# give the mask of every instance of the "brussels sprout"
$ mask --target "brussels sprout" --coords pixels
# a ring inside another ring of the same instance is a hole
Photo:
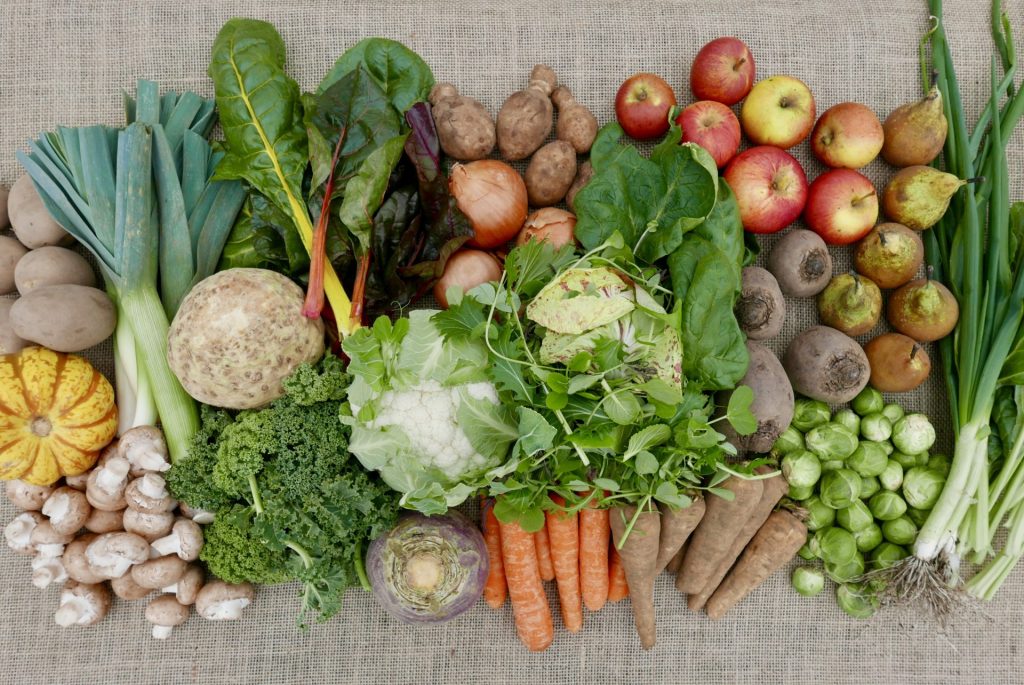
[[[861,480],[862,483],[860,496],[861,500],[868,499],[881,489],[878,478],[876,477],[862,477]]]
[[[837,585],[836,594],[836,600],[839,607],[850,616],[857,619],[866,619],[874,615],[880,604],[879,599],[867,588],[860,584],[847,584]]]
[[[915,467],[906,471],[902,487],[903,495],[909,505],[918,509],[929,510],[934,507],[945,485],[946,477],[942,474],[925,467]]]
[[[908,508],[905,514],[919,529],[922,527],[932,511],[928,510],[923,510],[908,506]]]
[[[861,418],[851,409],[842,409],[833,416],[832,421],[845,426],[855,435],[859,433]]]
[[[899,451],[909,454],[914,454],[926,451],[932,447],[936,438],[935,430],[928,418],[923,414],[908,414],[893,424],[892,442]]]
[[[914,455],[915,459],[915,465],[919,467],[926,467],[930,460],[930,454],[926,451]]]
[[[806,566],[798,566],[793,571],[791,578],[792,585],[798,594],[809,597],[818,595],[824,589],[824,574],[818,569]]]
[[[927,463],[927,467],[931,470],[941,474],[945,477],[947,477],[951,468],[951,460],[948,456],[940,454],[931,455]]]
[[[836,515],[836,511],[826,505],[816,496],[812,496],[801,503],[808,513],[805,523],[808,531],[814,532],[826,527],[833,525]]]
[[[831,414],[830,408],[825,402],[803,398],[795,400],[794,407],[794,416],[791,423],[791,426],[804,433],[818,426],[825,424],[830,420]]]
[[[904,470],[901,464],[894,460],[888,460],[885,468],[878,478],[881,487],[890,491],[895,491],[899,490],[903,482],[904,474]]]
[[[862,418],[860,425],[860,434],[864,439],[879,442],[886,441],[890,439],[892,432],[892,422],[885,415],[880,412],[876,412],[867,415]]]
[[[808,552],[815,558],[820,558],[821,550],[820,541],[817,535],[812,535],[805,545],[808,549]]]
[[[821,462],[821,468],[823,473],[845,468],[846,465],[844,460],[837,459],[833,460],[826,460]]]
[[[874,549],[869,555],[869,560],[868,567],[873,570],[884,569],[889,568],[908,556],[909,552],[905,548],[890,542],[883,542]]]
[[[781,467],[784,477],[791,486],[804,487],[813,487],[818,481],[821,475],[821,463],[816,455],[806,450],[799,450],[790,453],[783,457]]]
[[[807,448],[823,460],[829,460],[846,459],[855,451],[859,443],[857,435],[841,424],[830,422],[812,429],[805,434],[805,443]]]
[[[898,493],[886,490],[882,490],[869,500],[869,507],[876,519],[883,521],[889,521],[900,517],[906,512],[907,504],[904,500]]]
[[[826,472],[821,479],[819,490],[819,496],[822,502],[827,506],[837,510],[847,507],[860,497],[861,477],[853,471],[845,468]]]
[[[863,501],[858,499],[845,508],[841,509],[836,512],[836,521],[839,526],[852,533],[854,533],[867,527],[874,523],[874,518],[869,508]]]
[[[774,457],[778,458],[795,451],[805,449],[804,437],[801,432],[791,425],[777,438],[772,448],[771,453]]]
[[[882,448],[885,452],[887,456],[891,456],[895,451],[895,449],[890,440],[886,440],[878,443]]]
[[[814,493],[815,489],[813,485],[803,486],[790,485],[788,495],[792,500],[801,501],[810,498]]]
[[[898,451],[894,451],[890,456],[890,460],[898,462],[905,471],[917,465],[917,454],[908,454]]]
[[[818,555],[823,561],[834,564],[844,564],[852,560],[858,554],[855,539],[851,533],[839,527],[832,526],[818,531],[814,536],[818,541],[817,549]]]
[[[872,522],[869,526],[861,530],[851,533],[853,534],[859,551],[865,553],[875,549],[883,540],[883,534],[881,529],[876,523]]]
[[[881,409],[881,413],[887,417],[893,425],[894,424],[905,416],[905,410],[898,404],[891,403],[886,405]]]
[[[803,559],[807,561],[811,561],[817,558],[812,550],[809,543],[805,543],[798,551],[798,555]]]
[[[851,402],[851,406],[853,410],[862,417],[869,414],[882,411],[885,404],[882,394],[877,390],[869,386],[863,389]]]
[[[856,579],[864,574],[865,566],[865,560],[861,554],[857,553],[851,561],[841,564],[837,564],[825,562],[825,571],[832,580],[838,583],[848,582]]]
[[[881,527],[883,536],[886,541],[899,545],[910,545],[915,541],[918,532],[918,528],[910,518],[905,515],[898,518],[884,522]]]
[[[888,458],[879,442],[861,441],[853,453],[846,460],[847,467],[863,476],[879,476],[884,470],[888,462]]]

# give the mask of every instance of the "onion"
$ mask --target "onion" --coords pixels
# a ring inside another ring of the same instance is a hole
[[[499,280],[502,273],[502,265],[494,255],[480,250],[466,249],[453,254],[447,261],[442,277],[435,283],[433,291],[435,298],[444,309],[448,307],[446,293],[451,286],[458,285],[466,292],[476,286],[486,282]]]
[[[555,248],[574,243],[574,230],[576,222],[576,216],[569,211],[551,207],[546,207],[536,211],[528,217],[516,240],[516,245],[522,245],[532,239],[549,241]]]
[[[486,249],[497,247],[511,240],[522,226],[528,211],[527,189],[521,175],[509,165],[497,160],[480,160],[463,165],[456,164],[452,169],[450,181],[450,191],[455,198],[459,209],[467,216],[474,230],[474,237],[468,242],[470,246]]]

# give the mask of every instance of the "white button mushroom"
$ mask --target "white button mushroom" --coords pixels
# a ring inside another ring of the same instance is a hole
[[[74,535],[58,533],[47,519],[37,523],[30,534],[30,540],[37,554],[42,556],[59,557],[64,553],[64,547],[74,539]]]
[[[38,524],[45,520],[42,514],[36,511],[26,511],[13,519],[4,529],[4,535],[8,546],[18,554],[31,555],[36,553],[31,541],[32,532]]]
[[[74,625],[83,626],[91,626],[100,621],[108,612],[111,601],[109,590],[104,584],[83,584],[71,580],[64,588],[61,594],[59,607],[55,615],[55,620],[58,625],[65,627]]]
[[[234,585],[217,580],[207,584],[200,590],[196,599],[196,609],[200,616],[209,620],[236,620],[241,617],[242,610],[251,603],[254,593],[252,584],[246,583]]]
[[[55,488],[50,486],[43,486],[33,485],[20,480],[10,480],[5,483],[5,491],[8,498],[15,506],[24,511],[37,511],[41,509],[47,498],[51,495]]]
[[[43,505],[42,512],[48,519],[56,532],[66,534],[75,534],[81,529],[91,514],[92,508],[89,504],[85,494],[67,486],[56,489]]]
[[[118,578],[127,573],[131,566],[145,562],[149,557],[149,543],[143,538],[135,534],[123,532],[102,534],[86,547],[86,557],[90,566],[95,573],[106,579]]]
[[[171,534],[161,538],[151,544],[159,555],[175,555],[187,561],[193,561],[198,558],[204,542],[202,530],[198,524],[191,520],[180,517],[173,525]]]
[[[173,628],[183,623],[187,620],[189,613],[188,607],[181,604],[171,595],[163,595],[155,598],[148,604],[145,613],[146,620],[154,625],[152,634],[155,639],[165,639],[170,636]]]
[[[52,584],[63,584],[69,577],[63,564],[62,557],[50,557],[41,555],[37,555],[31,562],[32,574],[32,583],[36,588],[43,589],[47,588]]]
[[[116,511],[106,511],[94,508],[90,516],[86,521],[84,525],[85,529],[93,533],[100,534],[111,532],[119,531],[124,529],[123,520],[124,510]]]
[[[86,493],[89,503],[95,508],[107,511],[117,511],[125,508],[126,504],[124,493],[127,485],[130,466],[128,461],[120,457],[111,457],[102,465],[91,472],[87,484]]]
[[[179,502],[179,508],[181,515],[201,525],[207,525],[214,522],[215,515],[213,512],[191,507],[184,502]]]
[[[151,589],[142,587],[136,583],[131,573],[125,573],[122,577],[110,580],[110,586],[116,596],[127,601],[134,601],[145,597],[151,593]]]
[[[151,543],[169,534],[175,519],[174,514],[170,512],[146,512],[129,508],[123,514],[123,524],[124,530],[141,536]]]
[[[89,532],[80,536],[66,546],[62,559],[63,565],[69,578],[74,581],[85,584],[95,584],[100,583],[105,579],[93,571],[88,562],[85,552],[86,548],[97,536]]]
[[[181,579],[188,567],[187,562],[175,556],[165,556],[144,562],[133,567],[131,573],[133,580],[141,587],[156,590],[172,585]]]
[[[165,480],[160,476],[154,473],[147,474],[130,482],[125,490],[125,499],[129,508],[147,512],[165,512],[173,510],[177,505],[176,501],[172,498],[166,488]]]
[[[183,605],[191,605],[195,603],[198,594],[205,580],[205,575],[203,569],[199,566],[194,564],[190,564],[182,577],[175,583],[161,589],[162,592],[174,594],[178,602]]]
[[[88,480],[91,470],[89,470],[78,475],[65,477],[65,482],[66,486],[82,492],[86,491]]]
[[[138,426],[123,433],[119,441],[119,455],[127,459],[131,465],[131,475],[136,478],[147,472],[164,472],[170,469],[167,446],[162,432],[159,428],[152,426]]]

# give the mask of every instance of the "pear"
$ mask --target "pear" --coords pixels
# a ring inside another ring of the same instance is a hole
[[[955,175],[940,171],[931,167],[918,165],[901,169],[886,186],[883,192],[882,203],[883,211],[887,217],[914,230],[925,230],[939,221],[946,212],[951,198],[966,182]]]
[[[863,334],[873,329],[880,317],[882,306],[881,291],[873,281],[857,274],[837,274],[817,297],[817,306],[821,322],[852,337]]]
[[[894,292],[889,300],[887,311],[888,322],[899,332],[919,342],[929,342],[938,340],[949,334],[955,328],[959,314],[959,307],[956,299],[946,287],[930,277],[911,281]]]
[[[871,279],[882,289],[889,289],[898,287],[913,279],[923,261],[924,255],[924,248],[922,240],[918,233],[898,223],[883,223],[878,225],[858,243],[854,255],[854,264],[857,272]]]
[[[915,165],[927,165],[936,158],[941,151],[947,136],[948,124],[943,108],[942,96],[937,87],[933,86],[927,95],[919,101],[902,105],[895,110],[888,116],[883,125],[884,139],[881,155],[889,163],[897,167],[905,167]]]
[[[907,392],[913,390],[926,380],[931,370],[931,363],[927,353],[922,346],[911,338],[899,333],[885,333],[869,341],[864,347],[870,366],[870,384],[877,390],[884,392]]]

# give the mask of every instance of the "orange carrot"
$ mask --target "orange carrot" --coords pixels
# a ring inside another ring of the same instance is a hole
[[[629,590],[621,557],[613,542],[610,545],[610,562],[609,583],[608,600],[612,602],[617,602],[629,596]]]
[[[484,598],[488,605],[495,609],[499,608],[504,604],[507,593],[507,585],[503,565],[499,524],[493,512],[494,500],[487,500],[482,507],[482,519],[481,524],[489,561],[489,570],[483,593]]]
[[[550,581],[555,579],[555,573],[552,562],[552,555],[550,547],[549,536],[547,528],[543,525],[535,534],[535,541],[537,549],[538,563],[541,579],[544,581]]]
[[[592,501],[579,511],[580,563],[581,589],[584,605],[592,611],[598,611],[604,606],[608,598],[609,582],[609,548],[610,532],[608,511],[604,509],[597,509]]]
[[[548,511],[545,515],[551,554],[551,559],[556,580],[563,621],[567,629],[572,632],[578,632],[582,627],[583,616],[580,583],[579,550],[579,530],[577,514],[560,511]],[[564,499],[557,495],[552,495],[552,500],[560,506],[564,506]]]
[[[517,522],[504,523],[499,521],[501,544],[504,566],[518,636],[530,651],[542,651],[548,648],[553,640],[553,623],[544,588],[540,577],[534,534],[525,532]]]

